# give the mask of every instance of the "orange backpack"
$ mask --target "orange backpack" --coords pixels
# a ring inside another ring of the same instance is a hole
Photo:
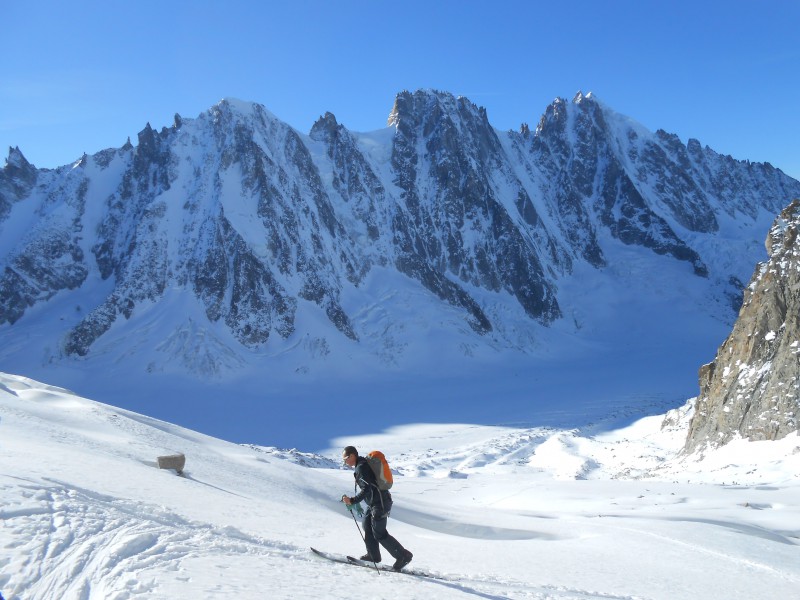
[[[381,491],[389,490],[393,484],[393,478],[392,473],[384,455],[382,452],[375,450],[368,453],[365,458],[375,475],[378,487]]]

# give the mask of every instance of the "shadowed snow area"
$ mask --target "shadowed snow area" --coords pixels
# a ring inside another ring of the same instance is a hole
[[[638,419],[624,428],[493,427],[462,424],[408,424],[370,435],[356,434],[338,439],[324,452],[233,444],[142,415],[75,396],[70,392],[17,376],[0,373],[0,591],[7,600],[105,600],[217,598],[428,598],[677,600],[794,597],[800,584],[800,442],[795,435],[778,442],[735,442],[719,450],[678,457],[692,405],[670,412],[669,427],[662,429],[663,415]],[[337,554],[363,555],[360,533],[338,498],[353,491],[353,479],[339,459],[343,444],[384,451],[395,473],[394,502],[388,530],[415,554],[409,570],[433,576],[398,575],[326,561],[309,552],[310,545]],[[186,454],[184,477],[156,467],[156,457],[179,452]]]

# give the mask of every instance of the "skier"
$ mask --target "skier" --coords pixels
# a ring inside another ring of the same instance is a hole
[[[392,536],[387,533],[386,525],[393,501],[389,490],[383,491],[378,488],[375,475],[364,457],[360,457],[356,448],[348,445],[343,451],[343,460],[346,465],[355,469],[354,474],[355,481],[361,491],[354,497],[343,496],[342,501],[347,505],[356,504],[363,500],[367,502],[368,508],[362,522],[364,530],[367,553],[360,559],[377,563],[381,562],[380,544],[390,553],[395,560],[393,567],[394,571],[399,571],[412,561],[413,554],[407,550]]]

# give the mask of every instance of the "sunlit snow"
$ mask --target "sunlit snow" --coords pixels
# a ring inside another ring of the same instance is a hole
[[[795,434],[779,442],[736,442],[689,457],[679,455],[692,405],[662,415],[628,419],[629,425],[611,429],[600,423],[578,429],[494,427],[452,423],[405,425],[370,435],[345,435],[322,453],[233,444],[141,415],[75,396],[69,392],[14,375],[0,374],[0,548],[0,591],[7,600],[101,600],[209,598],[391,598],[674,599],[792,598],[800,585],[800,441]],[[426,578],[388,573],[328,562],[309,553],[310,545],[341,554],[362,554],[362,542],[354,522],[338,499],[352,490],[352,475],[339,464],[341,446],[352,443],[364,450],[382,448],[395,471],[394,508],[388,530],[415,554],[410,567],[435,576]],[[184,476],[156,468],[156,457],[177,452],[187,455]]]

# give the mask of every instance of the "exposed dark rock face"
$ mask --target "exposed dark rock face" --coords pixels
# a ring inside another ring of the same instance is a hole
[[[445,92],[419,91],[398,94],[386,130],[369,134],[352,133],[327,112],[304,137],[258,105],[227,99],[193,120],[176,115],[173,126],[156,131],[148,124],[138,136],[138,145],[105,150],[55,170],[38,170],[13,148],[0,177],[0,327],[19,326],[32,308],[74,292],[82,309],[65,320],[60,343],[66,355],[87,356],[108,331],[181,292],[201,308],[178,333],[163,332],[170,348],[180,347],[185,335],[195,336],[187,347],[197,348],[204,323],[221,328],[245,349],[258,350],[275,338],[287,340],[298,333],[298,318],[312,306],[336,332],[356,342],[364,335],[343,297],[359,295],[368,275],[378,268],[401,274],[431,292],[476,332],[493,340],[512,325],[499,326],[487,298],[510,298],[530,321],[546,327],[566,314],[558,283],[580,265],[606,269],[609,244],[619,243],[689,264],[696,275],[718,282],[720,299],[737,311],[743,274],[717,262],[707,250],[725,219],[756,219],[766,210],[775,215],[790,197],[800,196],[800,184],[769,165],[737,161],[660,131],[654,134],[607,108],[590,95],[578,94],[571,103],[558,99],[548,106],[535,131],[524,125],[519,133],[494,130],[484,109]]]
[[[28,195],[36,183],[38,176],[38,170],[26,160],[21,151],[17,148],[9,148],[9,154],[4,168],[0,173],[0,221],[4,220],[9,214],[13,204]]]
[[[398,128],[391,154],[396,186],[401,190],[401,209],[408,219],[396,218],[393,227],[399,254],[396,265],[403,273],[418,279],[441,298],[469,310],[471,324],[477,331],[488,332],[492,327],[481,310],[462,288],[458,281],[495,291],[503,289],[514,295],[531,318],[547,323],[560,316],[553,283],[547,278],[534,246],[528,244],[489,179],[500,176],[513,183],[513,175],[502,161],[502,148],[483,111],[462,98],[456,99],[447,93],[405,93],[398,95],[390,122]],[[527,210],[526,219],[535,230],[538,219],[526,191],[517,181],[512,189],[519,206]],[[424,147],[424,156],[417,152]]]
[[[720,348],[714,361],[702,367],[699,374],[700,391],[685,448],[690,451],[708,443],[714,445],[723,444],[738,436],[752,440],[775,440],[797,431],[800,414],[800,259],[800,200],[794,200],[775,220],[766,241],[769,260],[758,267],[746,291],[744,302],[731,334]]]
[[[321,142],[325,145],[327,155],[332,164],[332,187],[349,206],[356,223],[363,223],[366,235],[370,243],[374,243],[390,232],[381,231],[381,225],[386,222],[386,209],[388,200],[385,188],[379,178],[358,147],[357,140],[349,131],[337,122],[333,114],[328,113],[312,126],[310,136],[313,140]],[[375,254],[374,259],[380,260],[385,258]]]
[[[6,322],[13,324],[23,316],[26,310],[38,303],[46,301],[62,290],[74,290],[82,285],[87,276],[84,251],[80,244],[82,224],[78,216],[85,208],[88,180],[79,172],[69,181],[61,180],[41,193],[37,210],[30,231],[3,231],[4,235],[18,235],[19,242],[15,252],[6,259],[0,279],[0,324]],[[36,185],[40,173],[24,157],[18,148],[9,152],[6,166],[0,174],[0,223],[8,218],[14,205],[23,202],[32,194],[37,194]]]
[[[708,199],[696,190],[686,164],[675,163],[661,145],[650,139],[643,140],[635,128],[627,128],[624,139],[618,138],[601,105],[591,97],[578,94],[570,108],[563,99],[555,101],[543,115],[530,146],[536,163],[544,165],[551,186],[549,192],[569,238],[576,248],[582,248],[583,258],[599,268],[606,262],[597,240],[597,224],[602,225],[615,237],[627,245],[641,246],[691,263],[697,275],[707,276],[707,269],[699,255],[685,243],[669,224],[667,216],[693,226],[714,216]],[[659,214],[659,204],[668,210]],[[647,200],[642,194],[650,192]],[[709,231],[716,230],[711,223]]]

